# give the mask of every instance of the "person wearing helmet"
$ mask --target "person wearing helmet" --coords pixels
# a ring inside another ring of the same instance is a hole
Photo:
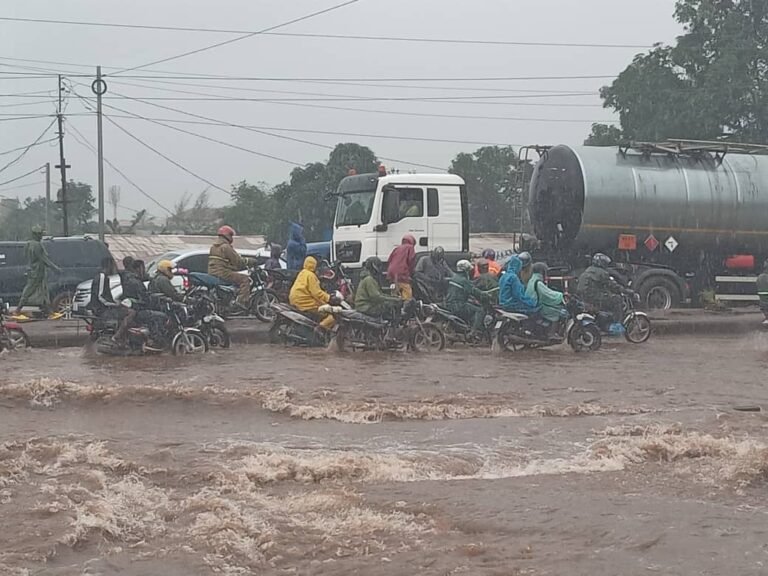
[[[155,275],[150,281],[148,290],[152,294],[159,294],[169,298],[175,301],[179,301],[183,300],[183,295],[175,289],[171,281],[173,277],[173,263],[169,260],[160,260],[157,264],[156,269],[157,271]]]
[[[763,325],[768,326],[768,259],[763,264],[763,270],[757,279],[757,291],[759,298],[759,308],[763,313],[765,318]]]
[[[355,292],[354,299],[355,310],[367,315],[377,317],[385,316],[387,312],[395,306],[401,303],[400,298],[385,295],[380,284],[380,280],[383,269],[383,263],[378,257],[374,256],[369,258],[365,261],[359,284]]]
[[[420,280],[426,283],[433,293],[434,292],[433,300],[440,300],[442,295],[445,293],[446,284],[453,276],[453,272],[448,265],[445,258],[445,252],[443,247],[438,246],[433,249],[429,255],[418,260],[415,268],[414,275]]]
[[[44,231],[41,226],[33,226],[31,230],[31,239],[26,243],[25,254],[28,265],[27,278],[22,294],[15,311],[15,318],[20,319],[28,319],[22,313],[22,308],[26,305],[39,306],[42,316],[48,316],[50,312],[50,296],[47,275],[49,268],[60,272],[61,268],[51,260],[42,242]],[[62,314],[58,312],[50,316],[55,319],[60,318]]]
[[[320,327],[327,330],[333,327],[335,322],[333,316],[329,314],[321,314],[317,311],[321,305],[332,303],[333,297],[322,289],[316,272],[317,268],[317,261],[313,256],[305,257],[303,268],[297,276],[289,293],[289,304],[298,310],[317,317],[320,322]]]
[[[400,297],[405,300],[412,299],[413,293],[411,284],[412,276],[414,272],[416,255],[415,250],[416,240],[412,235],[408,234],[403,237],[400,245],[393,249],[389,256],[388,260],[387,275],[388,279],[396,285]]]
[[[488,295],[474,286],[470,278],[473,266],[470,261],[463,259],[458,261],[456,266],[457,270],[449,282],[448,290],[445,301],[445,305],[448,310],[471,324],[472,334],[478,334],[483,329],[484,313],[483,307],[469,300],[473,299],[483,302],[487,301]]]
[[[540,307],[535,300],[526,295],[525,288],[525,284],[522,282],[520,274],[524,267],[520,255],[513,255],[507,262],[505,266],[504,273],[501,278],[499,288],[499,304],[505,311],[525,314],[529,316],[538,315],[540,311]],[[530,261],[528,265],[530,268]]]
[[[484,260],[487,264],[487,269],[485,273],[490,273],[497,279],[501,273],[501,267],[496,260],[496,251],[490,248],[487,248],[482,251],[481,260]],[[479,268],[478,264],[480,260],[477,261],[473,274],[473,278],[477,279],[483,273]]]
[[[532,265],[532,273],[526,287],[526,295],[536,301],[541,307],[541,312],[544,319],[554,324],[560,321],[564,304],[564,294],[549,287],[545,281],[548,271],[546,263],[542,262],[538,262]]]
[[[291,221],[289,229],[289,238],[286,247],[287,266],[289,270],[300,270],[304,264],[307,253],[307,247],[305,238],[303,224]]]
[[[477,289],[487,293],[493,303],[497,303],[498,299],[499,285],[499,281],[496,275],[490,272],[489,263],[486,259],[480,257],[475,266],[475,270],[479,272],[473,283]]]
[[[208,273],[228,283],[238,285],[237,304],[244,309],[249,309],[251,280],[249,276],[239,272],[248,267],[248,259],[241,257],[233,247],[235,231],[232,227],[226,225],[219,227],[217,239],[210,248],[208,262]]]
[[[623,306],[621,295],[624,290],[621,285],[612,278],[607,268],[613,262],[606,254],[596,253],[592,258],[592,263],[580,276],[578,280],[577,295],[588,305],[600,311],[607,311],[613,316],[614,322],[619,322],[622,316]]]
[[[274,270],[282,268],[280,257],[282,252],[282,248],[280,244],[272,243],[270,245],[270,258],[266,261],[264,265],[264,269],[269,270]]]
[[[519,273],[520,279],[526,285],[531,276],[532,272],[532,265],[533,261],[530,253],[526,251],[522,251],[517,255],[521,263],[522,268]]]

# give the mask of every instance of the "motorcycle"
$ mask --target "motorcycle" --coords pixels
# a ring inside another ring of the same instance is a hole
[[[207,352],[209,348],[207,341],[199,329],[185,326],[189,321],[187,305],[164,298],[160,298],[158,307],[164,315],[160,334],[152,334],[148,326],[140,325],[129,328],[125,344],[114,342],[113,337],[117,332],[120,320],[116,311],[109,310],[100,316],[85,318],[86,328],[92,340],[96,342],[97,351],[104,354],[121,356],[144,355],[169,350],[175,355]]]
[[[208,343],[210,348],[229,348],[231,345],[231,337],[222,317],[216,314],[214,301],[210,295],[202,292],[197,292],[196,294],[188,295],[186,299],[189,312],[187,325],[200,331]]]
[[[515,351],[527,348],[539,348],[552,346],[567,342],[575,352],[588,351],[595,351],[599,349],[602,341],[601,332],[595,321],[595,317],[587,313],[584,303],[571,296],[565,304],[565,316],[556,324],[554,333],[549,333],[549,327],[540,324],[530,319],[527,315],[499,310],[494,329],[494,345],[502,350]]]
[[[30,347],[30,340],[19,323],[4,320],[8,316],[10,311],[10,305],[2,300],[0,300],[0,351],[5,350],[11,350],[22,349]]]
[[[339,351],[350,350],[396,350],[405,349],[421,352],[442,351],[445,346],[446,338],[439,326],[431,322],[422,319],[434,313],[428,306],[417,300],[409,300],[398,310],[393,310],[393,317],[388,319],[371,317],[354,310],[333,310],[338,326],[335,338],[336,345]]]
[[[324,347],[328,345],[332,337],[331,333],[321,327],[315,315],[306,313],[280,302],[272,304],[272,310],[274,314],[274,319],[269,332],[269,341],[274,344],[279,343],[310,347]],[[325,305],[320,307],[319,312],[324,313],[331,313],[337,309],[341,311],[341,307]]]
[[[248,271],[251,282],[249,305],[247,309],[243,308],[236,302],[238,287],[206,273],[192,272],[188,274],[191,287],[189,293],[194,294],[204,289],[212,295],[218,315],[226,319],[236,317],[245,318],[254,317],[263,322],[268,323],[273,320],[272,304],[278,301],[278,295],[268,287],[269,272],[254,266],[249,266]]]
[[[328,293],[339,292],[346,300],[352,293],[352,282],[341,263],[330,264],[327,260],[322,260],[318,265],[317,273],[322,289]],[[288,302],[290,290],[299,271],[282,269],[265,270],[267,278],[267,289],[273,292],[280,302]]]
[[[646,342],[650,338],[651,332],[651,320],[645,312],[636,310],[636,298],[634,294],[622,293],[623,310],[621,323],[623,327],[623,335],[628,342],[637,344]],[[611,313],[601,311],[596,314],[596,322],[601,331],[606,334],[611,334],[610,327],[616,321]]]
[[[458,342],[474,346],[492,344],[493,336],[492,329],[495,323],[496,311],[493,307],[484,304],[485,317],[482,331],[478,333],[473,333],[471,324],[459,316],[435,304],[423,307],[429,312],[425,320],[433,323],[440,327],[443,332],[448,343],[453,344]]]

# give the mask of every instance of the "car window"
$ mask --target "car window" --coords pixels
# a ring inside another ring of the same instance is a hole
[[[179,267],[184,268],[191,272],[207,272],[208,266],[208,254],[196,254],[191,256],[183,257],[177,261],[176,266]]]
[[[4,267],[24,265],[26,263],[24,255],[24,245],[7,245],[5,246],[0,246],[0,268]]]
[[[44,245],[51,259],[60,266],[69,268],[76,267],[99,267],[102,259],[110,254],[105,245],[96,240],[86,240],[84,241],[45,241]]]
[[[157,263],[161,260],[173,260],[177,258],[180,254],[176,252],[168,252],[158,256],[152,258],[146,266],[146,271],[149,277],[153,276],[156,271],[156,267]]]

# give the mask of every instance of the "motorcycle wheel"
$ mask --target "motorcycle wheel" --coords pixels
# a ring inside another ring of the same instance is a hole
[[[204,337],[198,332],[187,332],[186,335],[190,343],[191,349],[187,349],[182,333],[178,333],[174,338],[171,348],[173,355],[195,354],[209,351],[208,350],[208,343]]]
[[[502,351],[515,352],[520,351],[526,348],[526,345],[518,342],[514,342],[508,333],[506,328],[505,330],[498,331],[492,339],[492,348],[494,348],[498,351]]]
[[[282,333],[283,322],[277,319],[275,319],[272,324],[269,331],[269,342],[272,344],[277,344],[282,343],[284,339]]]
[[[624,326],[625,330],[624,335],[627,341],[637,344],[646,342],[650,338],[651,332],[651,324],[650,319],[646,316],[634,314],[629,317]]]
[[[230,348],[231,344],[231,337],[226,327],[222,324],[217,323],[211,326],[209,335],[208,336],[210,348],[221,348],[223,349]]]
[[[252,305],[251,313],[261,321],[267,323],[273,322],[275,315],[271,307],[274,304],[278,302],[277,294],[271,290],[265,290]]]
[[[365,335],[362,331],[356,328],[352,328],[340,326],[337,330],[333,340],[337,352],[353,352],[364,349],[367,347],[362,347],[358,344],[366,340]]]
[[[592,324],[585,326],[577,325],[573,327],[569,337],[569,342],[572,348],[575,352],[590,351],[597,351],[601,346],[601,333],[599,329],[596,325]]]
[[[433,352],[442,351],[445,347],[445,335],[439,327],[430,323],[422,323],[421,326],[416,328],[413,333],[410,344],[411,348],[418,352]]]
[[[30,341],[26,333],[22,330],[14,328],[6,328],[7,338],[6,344],[10,350],[24,349],[31,346]]]

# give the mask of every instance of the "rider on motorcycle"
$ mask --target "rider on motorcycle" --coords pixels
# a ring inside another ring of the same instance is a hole
[[[173,277],[173,263],[169,260],[160,260],[156,266],[157,272],[149,284],[149,292],[153,294],[160,294],[175,301],[183,301],[183,295],[175,289],[171,281]]]
[[[520,274],[524,267],[524,261],[520,254],[512,256],[506,264],[504,273],[501,278],[500,285],[499,301],[500,305],[505,311],[525,314],[531,316],[540,314],[540,307],[536,301],[525,294],[525,286],[521,280]],[[528,256],[528,263],[530,263],[530,256]]]
[[[460,260],[457,264],[457,273],[450,279],[445,304],[447,309],[454,314],[471,323],[472,334],[476,334],[483,329],[484,311],[482,307],[470,301],[470,297],[483,302],[489,296],[475,287],[470,279],[470,275],[473,269],[472,263],[467,260]]]
[[[241,257],[232,246],[236,230],[226,224],[218,229],[218,237],[210,249],[208,261],[208,273],[228,283],[238,285],[238,294],[236,303],[245,309],[249,309],[250,291],[251,281],[249,276],[239,273],[248,267],[249,259]]]
[[[498,302],[499,285],[499,281],[496,275],[490,272],[489,267],[489,262],[483,258],[480,258],[476,264],[476,270],[480,274],[474,279],[473,283],[478,290],[485,292],[490,293],[491,298],[494,303]]]
[[[101,316],[108,312],[113,313],[119,323],[119,327],[113,337],[113,341],[118,342],[124,341],[129,327],[132,320],[136,313],[116,303],[112,295],[110,284],[110,276],[117,274],[116,265],[111,255],[102,259],[101,264],[101,269],[93,280],[91,286],[91,296],[88,306],[95,316]]]
[[[363,270],[360,281],[355,293],[354,299],[355,309],[360,312],[369,316],[378,317],[386,316],[386,312],[402,302],[400,298],[388,296],[383,293],[379,280],[383,269],[383,264],[380,258],[373,256],[365,261]]]
[[[532,265],[532,274],[527,284],[526,291],[526,295],[535,300],[541,307],[541,313],[545,320],[555,323],[559,321],[562,315],[564,303],[564,294],[551,288],[546,284],[545,280],[548,270],[546,263],[542,262],[538,262]]]
[[[481,258],[476,264],[473,274],[473,279],[478,279],[481,274],[489,273],[497,278],[501,275],[501,267],[496,260],[496,251],[490,248],[487,248],[482,251]],[[480,262],[484,260],[487,264],[487,268],[485,272],[480,269]]]
[[[596,253],[592,258],[592,263],[580,276],[578,282],[577,295],[588,305],[600,311],[606,311],[612,315],[614,323],[620,322],[623,312],[623,303],[621,293],[634,293],[623,288],[610,274],[607,269],[612,262],[610,257],[601,253]]]
[[[443,247],[437,246],[431,252],[429,256],[421,258],[416,265],[414,274],[427,283],[431,289],[439,295],[444,294],[444,286],[446,281],[453,277],[453,273],[445,259],[445,251]]]
[[[319,280],[316,274],[317,260],[311,256],[307,256],[304,261],[303,269],[299,272],[289,293],[289,302],[291,306],[320,320],[319,324],[322,329],[329,330],[334,326],[335,321],[333,316],[329,314],[323,314],[318,311],[319,307],[325,304],[332,304],[337,303],[337,299],[321,289]]]
[[[125,270],[122,276],[122,301],[130,301],[130,309],[135,311],[135,321],[148,327],[153,341],[160,343],[162,339],[163,327],[166,317],[164,313],[150,308],[151,301],[150,294],[143,282],[145,273],[143,260],[133,260]],[[158,349],[162,349],[162,345],[158,345]]]

